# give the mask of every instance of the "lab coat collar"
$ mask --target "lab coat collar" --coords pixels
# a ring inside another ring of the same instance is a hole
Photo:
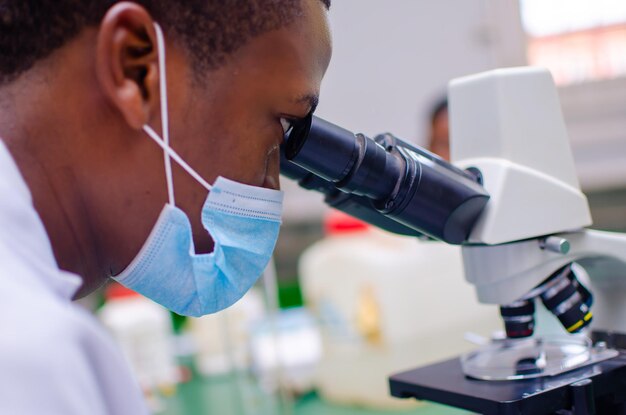
[[[59,269],[55,259],[49,239],[42,222],[33,205],[31,193],[18,168],[3,141],[0,138],[0,259],[7,253],[7,261],[18,261],[35,271],[29,274],[35,275],[38,283],[57,295],[70,300],[82,284],[82,279],[76,275]],[[4,252],[1,247],[9,250]]]
[[[82,278],[75,274],[65,271],[59,269],[58,280],[56,285],[55,283],[55,289],[57,293],[63,297],[68,299],[72,299],[78,290],[82,285]]]

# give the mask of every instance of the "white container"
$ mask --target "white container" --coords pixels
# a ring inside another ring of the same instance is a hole
[[[250,345],[253,371],[262,383],[275,390],[280,386],[291,394],[300,395],[307,393],[314,389],[316,369],[320,362],[322,350],[322,343],[319,328],[309,310],[303,307],[295,307],[270,314],[251,328],[252,334]]]
[[[331,401],[383,409],[403,408],[416,405],[416,401],[395,399],[389,396],[388,377],[391,373],[409,369],[464,353],[476,347],[464,340],[464,333],[473,332],[489,337],[494,330],[502,329],[497,307],[478,304],[472,285],[464,281],[460,249],[439,242],[421,241],[415,238],[398,236],[366,226],[345,215],[336,213],[330,221],[329,235],[306,250],[300,259],[299,270],[305,303],[320,320],[324,349],[324,356],[318,372],[317,385],[323,397]]]
[[[119,345],[132,368],[144,392],[148,397],[157,391],[166,395],[173,392],[179,377],[178,370],[171,345],[172,333],[172,327],[169,312],[161,306],[146,298],[114,282],[107,291],[107,300],[104,306],[99,310],[99,317]]]
[[[262,295],[253,287],[238,301],[228,308],[217,313],[207,315],[197,318],[189,318],[187,327],[194,342],[196,367],[203,376],[214,376],[229,373],[234,370],[241,370],[248,369],[250,365],[250,326],[256,321],[264,318],[266,313]]]

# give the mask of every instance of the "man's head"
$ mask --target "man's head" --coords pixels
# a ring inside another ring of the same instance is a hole
[[[143,6],[171,37],[176,38],[188,51],[198,70],[214,69],[224,63],[229,55],[245,44],[249,39],[265,32],[283,27],[297,21],[303,14],[303,3],[297,0],[232,0],[228,1],[200,0],[179,1],[175,0],[133,0],[137,4]],[[123,1],[116,0],[0,0],[0,84],[5,83],[26,70],[77,35],[85,27],[98,25],[110,7]],[[330,0],[319,0],[326,8],[330,8]]]
[[[147,236],[167,198],[161,150],[141,131],[145,123],[160,132],[158,65],[154,20],[163,27],[166,39],[171,146],[210,183],[219,175],[253,185],[278,188],[278,147],[284,134],[280,118],[297,119],[305,116],[315,108],[320,84],[330,58],[330,42],[325,13],[329,3],[324,0],[138,0],[130,3],[107,0],[0,0],[0,114],[0,137],[6,141],[30,187],[61,267],[82,274],[86,280],[83,294],[97,286],[105,275],[117,274],[130,262]],[[204,252],[211,250],[211,242],[200,224],[200,211],[207,192],[179,168],[174,165],[174,181],[177,205],[186,212],[192,223],[197,250]]]

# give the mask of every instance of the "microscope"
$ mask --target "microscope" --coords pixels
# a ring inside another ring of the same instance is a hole
[[[525,67],[494,70],[453,80],[449,87],[449,108],[453,165],[418,147],[407,144],[388,133],[369,139],[310,115],[286,134],[281,156],[281,172],[305,188],[323,193],[327,204],[390,232],[461,245],[466,280],[475,286],[480,303],[499,305],[505,333],[463,356],[393,375],[389,379],[392,396],[428,400],[484,414],[626,414],[626,350],[626,268],[626,235],[586,229],[592,222],[587,200],[580,188],[555,86],[547,69]],[[563,327],[559,335],[541,336],[535,334],[535,311],[553,314]]]

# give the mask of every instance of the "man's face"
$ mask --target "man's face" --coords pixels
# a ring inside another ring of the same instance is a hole
[[[60,268],[84,275],[79,297],[98,287],[109,276],[118,274],[130,264],[145,242],[168,198],[162,150],[141,129],[146,124],[161,133],[159,73],[152,16],[137,3],[117,1],[106,13],[99,25],[86,28],[13,84],[16,115],[3,130],[6,137],[13,137],[11,149],[31,189],[35,205],[48,232]],[[303,12],[291,25],[257,36],[235,52],[217,69],[201,73],[193,64],[193,52],[185,49],[181,40],[166,35],[167,85],[171,147],[210,184],[219,176],[252,185],[279,188],[279,147],[283,137],[282,118],[300,119],[310,112],[330,59],[331,49],[325,8],[320,0],[302,0]],[[211,251],[212,241],[199,220],[208,191],[173,162],[175,204],[186,213],[191,223],[196,251],[200,253]]]
[[[170,138],[172,147],[210,184],[220,175],[243,183],[275,189],[279,189],[279,149],[284,133],[280,118],[293,119],[303,118],[313,109],[322,79],[330,60],[331,49],[325,9],[319,0],[308,0],[304,2],[305,14],[293,25],[258,36],[238,51],[220,68],[205,74],[192,74],[185,59],[168,59]],[[194,229],[194,238],[201,251],[208,251],[208,242],[199,221],[202,204],[207,193],[197,182],[181,169],[174,167],[174,180],[177,205],[187,212]]]

